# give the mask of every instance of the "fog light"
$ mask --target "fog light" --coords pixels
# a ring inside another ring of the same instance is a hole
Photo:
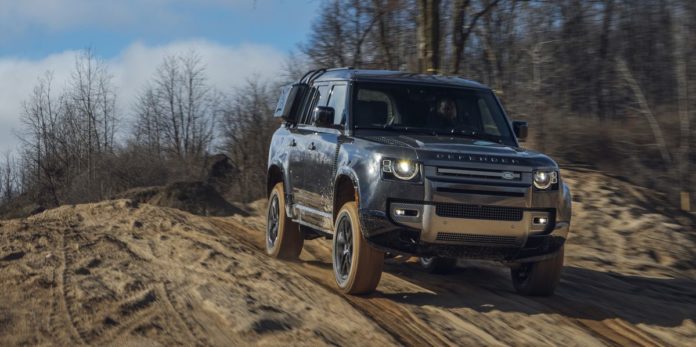
[[[533,219],[533,223],[537,225],[546,225],[548,222],[548,218],[542,217],[536,217]]]
[[[394,214],[397,216],[401,216],[416,217],[418,216],[418,211],[416,210],[408,209],[404,209],[398,208],[394,210]]]

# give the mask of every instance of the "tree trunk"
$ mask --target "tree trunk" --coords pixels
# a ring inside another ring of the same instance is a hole
[[[431,73],[435,74],[439,72],[440,68],[440,0],[418,0],[418,48],[419,72],[424,73]]]
[[[691,207],[690,204],[690,174],[689,170],[690,152],[690,120],[688,106],[689,102],[687,56],[685,47],[687,43],[685,39],[688,29],[682,24],[681,20],[677,16],[674,20],[672,25],[673,29],[675,53],[674,51],[675,67],[675,72],[677,83],[678,111],[680,123],[680,141],[678,171],[681,194],[681,206],[683,210],[689,211]]]
[[[613,20],[614,4],[614,0],[607,0],[605,4],[602,26],[602,32],[600,36],[599,51],[599,63],[595,88],[596,94],[597,111],[599,118],[606,118],[607,109],[606,111],[607,94],[608,93],[606,84],[608,80],[606,76],[607,73],[609,48],[609,38]]]
[[[624,60],[620,58],[617,61],[617,68],[627,82],[629,87],[632,91],[638,102],[641,112],[645,117],[652,131],[664,163],[666,167],[670,167],[672,162],[671,157],[660,126],[649,106],[646,98],[640,86],[637,82]]]
[[[452,22],[452,36],[451,43],[453,52],[451,62],[452,66],[451,71],[452,74],[458,74],[460,69],[461,61],[464,50],[464,46],[466,41],[464,27],[466,15],[470,2],[470,0],[454,0],[452,4],[452,11],[453,15]]]

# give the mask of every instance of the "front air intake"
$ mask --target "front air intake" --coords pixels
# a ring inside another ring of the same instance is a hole
[[[465,234],[441,232],[437,234],[436,240],[444,242],[454,242],[474,244],[497,245],[505,246],[518,245],[517,238],[513,236],[478,235],[476,234]]]
[[[438,203],[436,206],[436,214],[442,217],[457,218],[480,219],[487,220],[510,221],[521,221],[523,218],[523,208],[490,206],[484,206],[448,203]]]

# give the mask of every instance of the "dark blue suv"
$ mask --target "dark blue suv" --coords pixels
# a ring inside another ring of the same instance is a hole
[[[519,147],[518,141],[527,136],[526,122],[511,122],[493,91],[484,85],[457,77],[340,68],[310,71],[300,81],[283,89],[275,114],[283,123],[274,134],[269,152],[267,185],[269,198],[266,246],[270,256],[287,259],[298,258],[305,239],[324,237],[333,239],[332,260],[337,285],[343,292],[354,294],[368,293],[376,288],[380,279],[385,255],[415,255],[429,272],[445,272],[453,267],[459,258],[495,260],[510,266],[513,284],[518,292],[528,295],[551,295],[558,283],[563,263],[563,245],[568,234],[571,216],[571,194],[561,177],[558,165],[546,155]]]

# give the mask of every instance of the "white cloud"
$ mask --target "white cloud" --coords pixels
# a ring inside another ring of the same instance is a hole
[[[127,47],[116,57],[106,61],[114,78],[113,82],[117,90],[118,107],[121,113],[127,116],[138,94],[152,77],[165,56],[180,53],[185,53],[193,50],[199,55],[206,68],[210,83],[224,93],[230,92],[232,88],[243,84],[246,78],[256,74],[263,78],[269,78],[278,73],[285,54],[269,46],[249,44],[234,46],[228,46],[204,40],[186,40],[158,46],[149,46],[136,42]],[[22,102],[28,98],[39,77],[47,71],[52,71],[54,75],[54,88],[57,92],[67,85],[73,68],[77,51],[67,51],[36,60],[28,60],[13,58],[0,58],[0,151],[15,147],[18,143],[12,129],[19,129],[20,125],[19,117],[22,109]]]

